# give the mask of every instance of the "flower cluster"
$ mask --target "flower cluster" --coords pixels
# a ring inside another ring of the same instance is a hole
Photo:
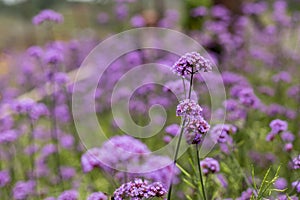
[[[287,130],[288,126],[287,122],[279,119],[274,119],[276,120],[271,121],[269,127],[270,125],[271,131],[266,137],[267,142],[268,141],[272,141],[275,137],[277,135]]]
[[[195,102],[194,100],[186,99],[182,101],[181,101],[177,107],[176,111],[176,115],[179,116],[191,118],[194,118],[202,115],[202,112],[203,110],[200,105]]]
[[[220,166],[218,161],[213,158],[208,157],[204,159],[205,160],[200,161],[200,165],[203,171],[204,175],[212,174],[217,173],[220,171]]]
[[[218,124],[214,126],[211,131],[211,134],[214,140],[219,143],[225,143],[229,141],[231,136],[229,135],[234,134],[237,132],[237,127],[233,125],[229,124]]]
[[[295,181],[292,183],[292,187],[296,189],[297,193],[300,193],[300,181]]]
[[[185,129],[186,133],[186,137],[188,144],[199,144],[202,140],[204,135],[209,131],[210,127],[210,126],[207,121],[206,121],[201,117],[196,118],[190,119],[190,120]]]
[[[108,200],[108,198],[104,193],[100,192],[95,192],[91,194],[90,194],[87,199],[88,200]]]
[[[58,199],[56,200],[79,200],[79,193],[75,190],[67,190],[65,191],[59,195]]]
[[[156,197],[162,197],[166,194],[167,190],[163,187],[161,183],[157,182],[152,183],[148,183],[148,181],[139,179],[135,179],[137,180],[131,181],[120,186],[114,193],[113,199],[116,200],[130,199],[134,200],[149,199]]]
[[[173,71],[180,76],[185,77],[188,75],[199,73],[200,71],[207,72],[211,71],[212,69],[212,65],[210,61],[200,55],[199,53],[195,52],[190,52],[192,53],[187,53],[180,58],[172,67]]]
[[[187,141],[188,144],[199,144],[202,140],[204,135],[209,131],[210,127],[210,125],[205,120],[202,115],[203,110],[200,105],[193,100],[189,99],[184,99],[186,100],[181,101],[177,107],[176,111],[176,115],[179,116],[183,117],[187,122],[184,128],[185,128],[185,134]]]
[[[11,180],[10,176],[8,171],[4,170],[3,170],[1,171],[0,172],[0,188],[1,188],[7,185]]]
[[[39,13],[35,16],[33,17],[32,22],[35,25],[39,25],[46,21],[49,21],[57,23],[62,23],[63,21],[63,16],[61,14],[49,9],[45,10],[44,10]]]
[[[13,195],[14,199],[19,200],[27,199],[28,197],[34,193],[34,189],[36,184],[35,181],[26,181],[28,182],[22,181],[18,181],[20,182],[17,182],[13,189]]]
[[[298,157],[293,158],[292,163],[292,168],[296,170],[296,169],[300,169],[300,155],[296,156]]]

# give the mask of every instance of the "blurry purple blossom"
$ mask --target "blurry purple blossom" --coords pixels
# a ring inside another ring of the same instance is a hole
[[[5,186],[9,183],[10,183],[11,180],[9,172],[7,170],[4,170],[0,171],[0,188],[4,187]]]
[[[230,13],[230,11],[224,6],[220,5],[216,5],[212,7],[211,10],[211,14],[213,17],[220,18],[224,20],[228,20]]]
[[[123,20],[126,18],[127,18],[128,14],[128,6],[126,4],[122,3],[118,3],[115,8],[115,13],[118,19]]]
[[[29,113],[30,118],[34,120],[38,120],[40,117],[49,115],[49,113],[48,109],[45,104],[41,103],[35,103],[37,104],[33,105]]]
[[[101,149],[99,148],[91,148],[93,149],[89,149],[81,158],[81,163],[84,174],[85,173],[92,171],[94,168],[102,166],[101,165],[101,163],[98,157],[101,153]]]
[[[75,140],[73,135],[69,134],[65,134],[61,136],[60,139],[60,143],[62,147],[66,149],[70,149],[74,146]]]
[[[49,9],[45,9],[47,10],[43,10],[35,16],[33,17],[32,22],[35,25],[39,25],[46,21],[48,21],[58,23],[62,23],[63,21],[64,20],[62,15],[61,14]]]
[[[175,136],[179,133],[180,127],[178,124],[172,124],[170,125],[165,128],[165,132],[173,136]]]
[[[192,9],[191,14],[192,17],[201,17],[206,15],[207,14],[207,10],[206,7],[200,6],[199,7]]]
[[[26,181],[28,182],[22,181],[18,181],[15,185],[13,189],[13,196],[15,200],[22,200],[26,199],[31,195],[34,193],[34,189],[36,184],[34,181]]]
[[[132,17],[130,21],[132,26],[138,28],[138,27],[142,27],[146,25],[146,23],[144,17],[140,15],[136,15]]]
[[[286,132],[288,131],[281,133],[281,135],[280,135],[283,141],[286,142],[293,142],[295,139],[294,133],[293,135],[291,132]]]
[[[291,76],[288,72],[284,71],[281,72],[277,74],[272,77],[272,80],[277,83],[277,82],[281,82],[280,81],[288,83],[291,82]]]
[[[103,12],[99,13],[97,17],[97,21],[101,24],[105,24],[106,23],[109,21],[109,15],[106,13]]]
[[[213,158],[208,157],[204,159],[205,160],[200,161],[200,164],[203,171],[204,175],[209,175],[207,174],[213,173],[211,174],[218,173],[220,170],[220,166],[218,161]]]
[[[65,191],[59,195],[60,196],[56,199],[59,200],[79,200],[79,193],[75,190],[67,190]]]
[[[88,200],[108,200],[108,198],[104,193],[100,192],[95,192],[91,194],[90,194],[87,199]]]
[[[291,152],[293,149],[293,144],[291,143],[286,143],[284,146],[284,151],[289,152]]]
[[[251,198],[253,194],[253,189],[249,188],[245,191],[243,192],[242,192],[241,196],[235,200],[247,200],[251,199]]]
[[[296,169],[300,169],[300,155],[296,156],[294,159],[293,157],[292,164],[292,168],[296,170]]]
[[[16,130],[10,129],[12,130],[8,130],[1,132],[0,133],[0,144],[12,142],[16,140],[17,140],[18,136],[18,134]]]
[[[211,133],[210,133],[215,140],[219,143],[224,143],[228,142],[229,138],[231,134],[235,134],[237,131],[237,127],[234,126],[230,124],[217,124],[212,128]]]
[[[245,3],[243,6],[243,13],[247,14],[249,15],[254,14],[258,15],[264,13],[262,12],[266,11],[268,4],[267,6],[266,2],[259,2],[255,3]]]
[[[60,168],[60,172],[62,176],[62,177],[64,180],[68,180],[72,178],[76,175],[76,171],[73,167],[61,166]]]
[[[64,59],[64,58],[62,54],[59,50],[54,48],[52,48],[48,49],[45,53],[44,57],[44,61],[46,64],[50,64],[55,65],[62,62]]]
[[[44,52],[42,48],[38,46],[32,46],[28,48],[27,51],[28,55],[35,58],[40,59],[42,56]]]
[[[274,119],[276,120],[271,121],[270,125],[269,125],[271,129],[271,132],[275,134],[277,134],[287,130],[288,126],[287,122],[279,119]]]
[[[283,177],[279,178],[275,181],[274,186],[276,189],[282,190],[286,188],[287,188],[288,183],[285,178],[281,178]]]
[[[292,183],[292,187],[295,188],[297,193],[300,193],[300,181],[295,181]]]

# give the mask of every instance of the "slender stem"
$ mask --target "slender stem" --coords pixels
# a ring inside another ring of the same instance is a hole
[[[174,158],[173,162],[174,166],[176,166],[177,160],[179,149],[183,134],[184,127],[185,125],[186,119],[185,117],[182,123],[180,132],[178,141],[176,147]],[[170,200],[171,199],[172,187],[173,184],[172,183],[173,176],[171,179],[170,188],[169,186],[168,198],[166,199]]]
[[[194,75],[192,71],[190,82],[190,86],[189,90],[188,99],[191,99],[191,94],[193,83],[193,75]]]
[[[201,185],[203,197],[204,199],[204,200],[208,199],[206,197],[206,193],[204,185],[202,172],[200,164],[199,149],[199,147],[197,143],[196,146],[196,151],[197,163],[200,179]]]
[[[178,141],[176,145],[175,153],[173,161],[173,167],[176,166],[177,160],[178,155],[179,151],[182,138],[185,126],[187,120],[186,117],[184,117],[181,127]],[[189,99],[191,98],[191,94],[193,83],[193,72],[192,70],[190,81],[190,85],[189,89],[188,98]],[[171,200],[171,196],[173,183],[172,184],[173,178],[172,176],[169,188],[168,195],[167,199],[170,200]]]
[[[185,79],[183,77],[182,79],[184,92],[184,98],[187,98],[186,93]]]

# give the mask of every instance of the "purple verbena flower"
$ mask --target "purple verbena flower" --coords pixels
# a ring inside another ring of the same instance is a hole
[[[237,127],[234,126],[230,124],[217,124],[212,128],[211,133],[212,137],[219,143],[226,143],[231,134],[235,134],[237,131]]]
[[[173,136],[175,136],[179,133],[180,127],[178,124],[172,124],[170,125],[165,128],[165,132]]]
[[[99,148],[91,148],[93,149],[89,149],[81,158],[81,165],[84,173],[86,173],[92,171],[94,168],[99,167],[100,167],[101,163],[99,157],[101,153],[101,149]]]
[[[49,9],[45,9],[47,10],[43,10],[35,16],[33,17],[32,22],[35,25],[39,25],[46,21],[48,21],[58,23],[62,23],[63,21],[63,16],[61,14]]]
[[[13,189],[13,196],[15,200],[23,200],[29,198],[27,197],[34,193],[35,183],[36,185],[35,181],[26,181],[28,182],[22,181],[18,181],[15,185]]]
[[[167,192],[166,190],[161,183],[157,182],[150,184],[145,180],[137,179],[133,181],[131,181],[122,185],[114,192],[114,197],[113,195],[114,200],[122,200],[128,198],[133,200],[150,199],[156,197],[163,197]]]
[[[275,181],[274,186],[276,189],[282,190],[286,188],[287,188],[288,183],[287,183],[286,179],[281,177],[282,178],[279,178]]]
[[[173,71],[180,76],[185,77],[188,75],[199,73],[200,71],[207,72],[211,71],[212,69],[212,63],[208,60],[200,55],[199,53],[195,52],[190,52],[192,53],[187,53],[178,60],[172,67]]]
[[[6,143],[13,142],[18,139],[18,134],[16,130],[10,129],[12,130],[6,130],[2,132],[0,132],[0,144]]]
[[[210,125],[201,117],[197,117],[199,118],[195,118],[191,119],[185,128],[185,134],[187,141],[188,144],[199,144],[202,140],[203,136],[209,131],[210,127]]]
[[[0,188],[1,188],[7,185],[11,180],[9,172],[7,170],[4,170],[0,171]]]
[[[251,199],[251,198],[253,194],[253,189],[249,188],[247,190],[242,192],[241,196],[236,199],[237,200],[247,200]]]
[[[292,187],[295,188],[297,193],[300,193],[300,181],[295,181],[292,183]]]
[[[272,121],[271,120],[270,127],[272,129],[271,131],[272,133],[277,134],[283,131],[286,131],[288,127],[288,126],[287,122],[279,119],[276,119]]]
[[[292,168],[296,170],[296,169],[300,169],[300,155],[296,156],[298,157],[293,158],[292,163]]]
[[[65,191],[59,195],[60,196],[56,199],[59,200],[79,200],[79,193],[75,190],[67,190]]]
[[[194,100],[186,99],[182,101],[181,101],[179,105],[177,106],[176,113],[177,116],[187,117],[192,118],[196,118],[202,115],[202,110],[203,110],[200,105],[197,104]]]
[[[213,158],[208,157],[204,159],[205,160],[200,161],[200,165],[203,171],[204,175],[212,174],[217,173],[220,171],[220,166],[218,161]]]
[[[132,17],[130,21],[132,26],[135,27],[142,27],[146,25],[146,23],[144,17],[140,15],[136,15]]]
[[[108,200],[108,198],[104,193],[100,192],[95,192],[91,194],[90,194],[87,199],[88,200]]]

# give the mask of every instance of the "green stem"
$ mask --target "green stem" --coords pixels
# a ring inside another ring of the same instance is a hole
[[[174,166],[176,166],[177,160],[179,149],[181,142],[183,134],[184,127],[185,125],[186,119],[185,117],[182,123],[180,132],[178,141],[176,147],[174,158],[173,162]],[[170,200],[171,200],[172,187],[173,185],[172,180],[171,178],[171,181],[170,185],[167,199]]]
[[[174,166],[176,166],[177,160],[178,155],[181,142],[185,126],[186,122],[186,117],[184,117],[181,127],[178,141],[176,145],[176,148],[174,157],[173,162]],[[191,94],[193,83],[193,67],[192,70],[190,81],[190,85],[189,89],[188,98],[189,99],[191,98]],[[172,180],[171,178],[171,182],[169,188],[167,199],[170,200],[171,200],[172,187],[173,185]]]
[[[199,149],[198,144],[196,144],[196,151],[197,163],[200,179],[201,185],[203,197],[204,199],[204,200],[208,199],[206,197],[206,193],[204,185],[202,172],[200,164]]]

